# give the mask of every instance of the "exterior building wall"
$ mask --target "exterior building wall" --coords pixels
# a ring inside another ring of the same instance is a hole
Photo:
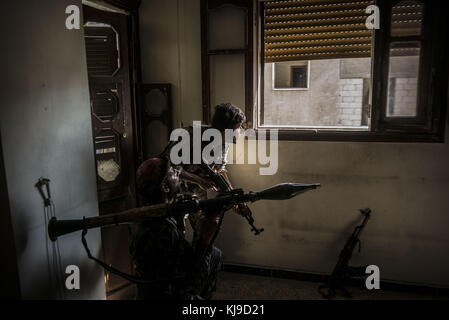
[[[417,106],[417,89],[418,81],[417,77],[419,70],[419,56],[394,56],[390,58],[389,67],[389,86],[387,114],[390,116],[416,116]]]
[[[314,126],[318,125],[323,126],[335,126],[338,113],[337,107],[339,100],[339,60],[331,60],[311,61],[310,70],[310,80],[309,89],[293,90],[273,90],[272,63],[265,64],[264,77],[264,124],[269,125],[289,125]]]
[[[339,79],[340,87],[340,92],[338,108],[337,120],[337,125],[342,126],[361,126],[362,116],[363,88],[363,79],[359,78],[352,79]]]
[[[395,78],[395,83],[394,94],[390,96],[389,105],[389,116],[416,116],[417,88],[417,79],[412,77],[413,78]]]
[[[283,90],[275,89],[273,83],[279,80],[273,77],[273,63],[265,63],[264,78],[264,125],[318,126],[341,126],[358,127],[362,125],[362,112],[368,91],[363,89],[364,79],[370,77],[370,58],[358,58],[354,59],[341,59],[310,61],[309,89],[293,89]],[[289,74],[289,68],[288,68],[275,75],[284,78]],[[299,61],[286,64],[287,68],[304,62]]]

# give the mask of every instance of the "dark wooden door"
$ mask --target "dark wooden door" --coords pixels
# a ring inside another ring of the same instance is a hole
[[[125,15],[102,11],[90,7],[84,6],[84,30],[89,81],[93,133],[97,174],[97,184],[100,215],[121,211],[135,206],[135,174],[134,157],[133,126],[131,104],[128,34],[127,18]],[[106,263],[129,273],[133,270],[128,248],[128,226],[102,228],[102,238],[104,258]],[[105,271],[105,278],[107,291],[116,290],[126,285],[126,281]]]

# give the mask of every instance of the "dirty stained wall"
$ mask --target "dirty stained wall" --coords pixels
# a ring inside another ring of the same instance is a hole
[[[82,30],[66,30],[65,25],[67,5],[76,5],[81,8],[81,0],[52,0],[48,1],[6,1],[3,5],[2,23],[9,28],[2,28],[2,43],[8,43],[8,49],[2,51],[2,61],[6,61],[1,93],[0,126],[12,228],[17,256],[17,265],[21,297],[25,299],[105,299],[104,270],[89,259],[82,246],[79,232],[59,238],[61,269],[53,268],[53,250],[48,238],[43,201],[35,185],[41,176],[51,180],[50,187],[56,215],[60,219],[74,219],[98,215],[98,211],[87,71],[83,34]],[[60,292],[56,286],[56,275],[62,277],[61,287],[66,277],[65,270],[68,265],[77,265],[80,271],[80,289]],[[101,256],[101,245],[100,230],[90,230],[86,238],[94,256]]]
[[[370,207],[373,211],[372,218],[362,236],[362,252],[354,254],[353,264],[375,264],[379,266],[383,280],[449,287],[449,236],[446,230],[449,223],[448,207],[449,203],[449,142],[440,144],[321,142],[295,142],[281,141],[279,145],[279,170],[275,176],[259,176],[259,165],[236,165],[228,167],[234,184],[247,190],[258,190],[283,181],[304,182],[320,182],[323,186],[320,190],[307,193],[295,199],[282,202],[259,202],[252,205],[256,220],[256,225],[264,227],[266,231],[257,237],[251,234],[248,226],[242,218],[232,214],[227,216],[217,244],[224,252],[225,262],[239,264],[317,273],[329,273],[337,259],[339,251],[355,225],[360,221],[359,208]],[[144,0],[141,9],[141,38],[144,82],[170,82],[175,86],[174,99],[175,125],[201,119],[200,0]]]

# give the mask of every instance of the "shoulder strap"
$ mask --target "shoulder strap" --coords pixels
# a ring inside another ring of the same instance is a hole
[[[183,279],[186,277],[184,276],[179,276],[168,279],[164,279],[152,280],[151,281],[123,272],[119,270],[92,256],[87,244],[87,241],[85,237],[87,233],[86,227],[82,232],[82,243],[86,251],[88,258],[94,261],[101,266],[107,271],[116,275],[124,279],[137,284],[155,284],[161,282],[171,281]]]

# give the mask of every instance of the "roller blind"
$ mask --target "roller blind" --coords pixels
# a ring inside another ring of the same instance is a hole
[[[421,30],[423,18],[423,12],[424,6],[416,1],[402,1],[397,5],[392,7],[391,31],[391,35],[396,37],[405,36],[417,36],[421,35]]]
[[[126,10],[131,11],[137,8],[140,4],[141,0],[103,0],[103,1],[119,8],[122,9]]]
[[[360,1],[344,0],[291,0],[289,1],[269,1],[264,3],[264,48],[265,62],[328,59],[362,57],[370,57],[373,32],[365,27],[368,16],[365,11],[368,6],[374,4],[373,0]]]

